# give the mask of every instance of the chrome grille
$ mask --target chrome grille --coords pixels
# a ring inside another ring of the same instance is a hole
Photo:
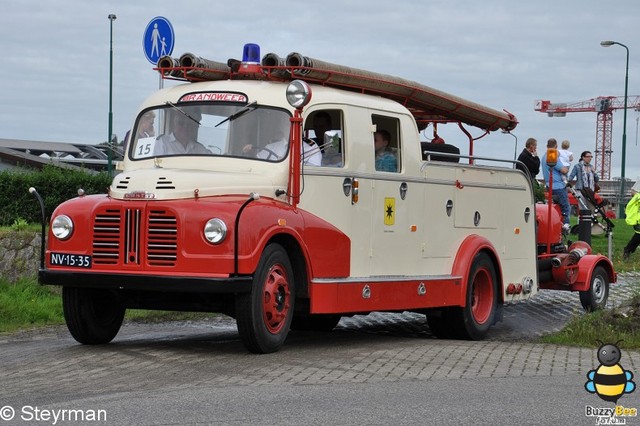
[[[125,213],[125,235],[124,233],[125,242],[124,253],[125,253],[124,264],[140,264],[140,249],[141,227],[141,219],[142,213],[140,209],[127,209]]]
[[[159,266],[174,266],[177,258],[177,221],[175,216],[163,210],[150,210],[148,220],[147,259],[148,265]]]
[[[94,264],[117,264],[119,259],[120,234],[121,224],[121,219],[120,210],[114,209],[109,209],[104,212],[96,215],[93,230],[93,244],[92,242],[93,251],[92,255]]]

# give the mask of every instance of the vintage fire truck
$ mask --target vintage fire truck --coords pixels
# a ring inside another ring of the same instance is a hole
[[[481,339],[501,317],[503,304],[529,299],[541,288],[578,291],[584,308],[594,309],[605,305],[610,284],[617,279],[610,261],[580,242],[567,246],[562,234],[560,212],[551,204],[535,204],[530,180],[510,162],[474,156],[474,141],[492,131],[513,129],[518,122],[513,115],[488,108],[412,81],[333,64],[293,53],[283,57],[270,53],[261,58],[257,44],[244,46],[243,59],[219,63],[189,54],[161,58],[156,69],[166,79],[179,82],[152,95],[142,104],[119,172],[105,195],[80,195],[59,205],[53,212],[39,272],[39,283],[62,286],[64,315],[71,334],[80,344],[107,344],[118,334],[126,308],[226,313],[236,319],[241,340],[250,352],[263,353],[278,351],[291,329],[331,330],[343,316],[381,311],[423,313],[433,334],[442,338]],[[436,142],[437,126],[453,122],[468,145],[462,155],[458,146]],[[388,135],[378,147],[376,131]],[[434,133],[433,141],[420,141],[429,131]],[[383,169],[376,161],[384,156],[388,160]]]

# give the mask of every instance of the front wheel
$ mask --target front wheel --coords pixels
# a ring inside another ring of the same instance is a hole
[[[495,319],[498,301],[497,290],[497,276],[494,265],[490,257],[485,252],[479,252],[474,258],[469,274],[466,292],[466,307],[453,308],[449,314],[453,324],[454,334],[458,338],[470,340],[479,340],[484,338]]]
[[[266,247],[258,264],[253,280],[252,288],[249,293],[238,295],[236,301],[236,315],[237,325],[241,340],[248,350],[254,353],[271,353],[277,351],[283,344],[289,331],[294,311],[295,289],[291,264],[286,251],[278,244],[273,243]]]
[[[608,275],[602,266],[597,266],[592,272],[589,289],[585,291],[580,291],[580,301],[583,307],[587,311],[592,311],[605,308],[607,302],[609,289],[609,280]]]
[[[64,317],[68,328],[74,339],[80,343],[89,345],[109,343],[118,333],[123,321],[126,310],[113,292],[108,290],[64,287],[62,295]]]

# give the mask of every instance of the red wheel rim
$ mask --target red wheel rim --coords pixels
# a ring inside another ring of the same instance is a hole
[[[284,327],[290,306],[290,291],[288,277],[285,269],[280,263],[272,266],[267,274],[264,285],[263,300],[263,316],[264,322],[269,332],[276,334]]]
[[[489,270],[483,267],[477,270],[473,279],[472,285],[471,308],[471,312],[475,321],[479,324],[483,324],[488,320],[493,308],[494,294],[493,295],[494,290],[492,276]]]

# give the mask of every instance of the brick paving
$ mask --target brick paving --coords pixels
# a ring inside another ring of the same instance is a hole
[[[437,340],[431,337],[422,314],[374,314],[343,319],[332,333],[311,333],[293,332],[279,353],[258,356],[247,353],[241,345],[233,322],[225,317],[216,317],[209,320],[178,323],[149,324],[127,323],[112,344],[101,346],[81,346],[71,339],[64,328],[53,328],[36,332],[0,336],[0,405],[50,404],[80,397],[103,396],[125,391],[143,391],[194,388],[202,385],[215,386],[239,385],[243,386],[368,383],[492,377],[535,377],[583,375],[597,364],[595,348],[578,348],[536,343],[537,336],[560,328],[581,309],[577,295],[563,292],[542,292],[531,301],[505,307],[504,321],[496,326],[487,340],[478,342]],[[610,298],[612,304],[617,304],[632,295],[639,276],[627,276],[622,284],[612,286]],[[626,370],[640,371],[640,352],[623,351],[621,362]]]

